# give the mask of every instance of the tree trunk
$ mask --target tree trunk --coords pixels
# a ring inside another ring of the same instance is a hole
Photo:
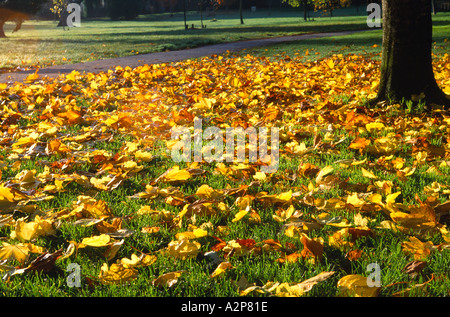
[[[239,5],[240,21],[241,24],[244,24],[243,15],[243,0],[240,0]]]
[[[0,38],[6,38],[6,36],[4,32],[4,25],[6,21],[2,20],[0,20]]]
[[[432,31],[431,4],[430,0],[382,0],[383,28],[382,61],[380,83],[376,101],[389,100],[393,102],[403,102],[407,100],[414,100],[414,95],[425,95],[423,101],[429,103],[446,104],[450,101],[437,85],[433,72],[431,51],[432,47]]]
[[[186,0],[183,0],[183,4],[184,18],[184,22],[185,28],[187,31],[188,27],[187,24],[186,9],[187,11],[186,6]]]
[[[307,4],[307,0],[303,0],[304,16],[304,21],[307,21],[307,11],[308,9]]]

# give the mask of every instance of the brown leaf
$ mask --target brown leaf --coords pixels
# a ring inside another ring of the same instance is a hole
[[[63,254],[63,250],[61,249],[57,251],[52,253],[46,252],[39,256],[34,260],[29,265],[26,270],[29,271],[33,271],[38,272],[47,273],[51,272],[54,268],[55,261]]]
[[[412,275],[416,275],[422,271],[425,267],[427,264],[428,263],[424,261],[414,260],[405,265],[404,270],[407,274]]]
[[[363,252],[362,250],[356,249],[357,250],[352,250],[348,252],[347,251],[346,258],[350,261],[354,261],[358,260],[361,256]]]

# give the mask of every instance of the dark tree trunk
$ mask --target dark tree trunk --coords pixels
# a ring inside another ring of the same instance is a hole
[[[239,5],[240,21],[241,24],[244,24],[243,15],[243,0],[240,0]]]
[[[6,38],[6,36],[4,32],[4,26],[5,22],[4,20],[0,20],[0,38]]]
[[[431,51],[432,47],[432,31],[431,4],[430,0],[382,0],[383,26],[383,40],[381,73],[379,89],[376,101],[389,100],[396,102],[414,99],[413,95],[425,95],[424,101],[428,103],[446,104],[450,101],[437,85],[433,72]]]
[[[183,0],[183,6],[184,18],[184,22],[185,28],[187,31],[188,27],[187,24],[186,9],[187,11],[186,4],[186,0]]]
[[[307,4],[307,0],[303,0],[304,16],[304,21],[307,21],[307,12],[308,8]]]

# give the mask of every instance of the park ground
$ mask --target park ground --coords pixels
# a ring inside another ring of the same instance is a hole
[[[156,297],[303,296],[419,296],[442,297],[449,296],[450,234],[448,230],[450,203],[450,116],[438,106],[423,105],[417,95],[403,107],[394,103],[369,107],[367,103],[376,93],[380,62],[381,30],[372,30],[352,35],[295,42],[165,64],[144,65],[137,68],[120,67],[101,73],[72,73],[53,80],[31,74],[24,83],[0,83],[1,129],[0,245],[1,296],[152,296]],[[353,16],[320,18],[305,23],[300,18],[274,15],[239,26],[233,19],[207,22],[208,29],[181,31],[165,15],[149,30],[141,27],[150,21],[120,22],[120,27],[109,21],[86,21],[85,28],[51,31],[47,21],[32,25],[6,40],[17,48],[31,31],[43,34],[27,43],[31,53],[1,63],[7,68],[70,62],[152,52],[144,43],[150,41],[163,50],[248,38],[364,28],[366,18]],[[276,173],[261,173],[262,158],[257,162],[175,162],[172,151],[176,143],[170,136],[174,126],[186,127],[193,133],[195,119],[202,118],[203,127],[279,127],[279,164]],[[437,82],[450,95],[449,13],[434,16],[433,61]],[[368,285],[368,278],[380,277],[380,285]],[[175,47],[164,47],[168,37]]]
[[[213,17],[206,15],[203,22],[207,28],[202,30],[199,12],[189,12],[187,18],[189,25],[194,25],[196,29],[184,30],[183,13],[167,14],[158,14],[142,16],[133,21],[112,21],[107,18],[99,19],[82,20],[80,28],[57,28],[57,21],[28,21],[24,23],[20,32],[11,33],[14,23],[7,23],[6,28],[8,39],[3,40],[0,58],[0,67],[4,71],[13,70],[18,66],[22,68],[91,61],[97,59],[112,58],[171,50],[177,50],[213,44],[316,32],[333,32],[360,29],[367,29],[366,18],[362,11],[359,16],[350,16],[355,10],[346,9],[341,11],[344,16],[328,17],[318,12],[311,12],[312,19],[307,22],[303,21],[301,11],[297,10],[268,12],[270,11],[245,12],[245,24],[241,26],[238,12],[218,13]]]

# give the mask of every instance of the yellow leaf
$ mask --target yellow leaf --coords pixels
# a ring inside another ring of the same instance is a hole
[[[281,222],[283,222],[289,219],[294,214],[295,210],[294,206],[292,205],[290,205],[287,209],[282,211],[280,214],[280,216],[276,215],[273,215],[273,217],[276,221]]]
[[[411,254],[413,255],[415,260],[423,260],[428,257],[431,253],[433,251],[437,249],[437,247],[433,245],[432,241],[424,242],[420,241],[419,239],[413,236],[409,237],[409,241],[406,241],[402,243],[402,251],[406,253]]]
[[[134,155],[136,159],[141,160],[145,162],[149,162],[153,160],[153,155],[149,152],[139,150],[135,152]]]
[[[208,233],[206,230],[199,228],[197,228],[192,231],[190,231],[179,233],[176,234],[175,237],[177,240],[190,239],[194,239],[204,237],[208,235]]]
[[[232,222],[236,222],[242,219],[249,211],[249,210],[245,209],[247,210],[241,210],[237,213],[236,214],[232,221]]]
[[[113,264],[108,268],[107,263],[103,263],[99,276],[100,280],[103,284],[118,284],[127,282],[136,278],[138,274],[136,269],[127,267],[121,264]]]
[[[275,292],[276,296],[303,296],[305,293],[311,291],[314,286],[320,282],[324,281],[334,274],[333,270],[328,272],[322,272],[315,276],[311,278],[296,284],[290,285],[285,285],[288,283],[284,283],[279,286],[277,287]],[[283,284],[285,284],[283,289]]]
[[[105,234],[101,234],[101,235],[89,237],[82,240],[81,244],[88,246],[95,247],[103,247],[108,245],[111,239],[109,235]]]
[[[201,246],[198,242],[194,241],[190,241],[187,239],[182,239],[184,240],[175,241],[171,241],[168,246],[167,248],[168,254],[176,258],[185,259],[196,257],[199,251]]]
[[[335,65],[333,60],[330,58],[326,60],[326,62],[327,66],[331,69],[333,69]]]
[[[320,170],[316,177],[316,183],[320,183],[322,180],[322,178],[329,174],[334,170],[332,166],[327,166]]]
[[[383,123],[379,122],[372,122],[374,123],[370,123],[366,124],[366,129],[368,132],[372,132],[374,130],[380,130],[384,128],[386,126]]]
[[[156,256],[151,255],[141,254],[141,256],[137,256],[137,255],[133,253],[130,259],[126,258],[122,258],[119,262],[127,268],[136,268],[153,264],[156,260]]]
[[[171,287],[178,282],[178,278],[185,272],[183,271],[174,271],[176,272],[172,272],[164,274],[160,276],[152,281],[152,285],[156,287]]]
[[[377,179],[378,177],[371,172],[361,167],[362,175],[365,177],[372,179]]]
[[[90,182],[95,188],[103,190],[108,190],[108,186],[107,185],[112,179],[111,177],[107,176],[103,177],[101,179],[93,177],[90,180]]]
[[[263,172],[258,172],[260,171],[256,172],[253,176],[254,179],[257,180],[262,181],[260,182],[265,182],[267,179],[267,177],[265,173]]]
[[[196,195],[203,199],[215,199],[219,198],[223,196],[223,191],[214,189],[208,185],[207,184],[203,184],[198,188],[196,193],[194,194]]]
[[[392,194],[387,195],[386,199],[386,203],[387,205],[391,205],[395,203],[395,199],[402,193],[400,191]]]
[[[354,192],[351,195],[347,196],[347,201],[346,199],[347,204],[350,204],[356,207],[360,207],[365,204],[365,202],[364,200],[359,198],[358,195],[358,193]]]
[[[38,71],[37,71],[34,73],[29,75],[25,78],[24,82],[29,83],[31,83],[35,81],[40,77],[38,73]]]
[[[345,276],[339,280],[337,285],[340,290],[341,297],[342,296],[369,297],[377,297],[382,287],[376,287],[371,285],[369,286],[367,282],[367,277],[362,276],[357,274],[352,274]]]
[[[174,166],[174,167],[170,169],[165,173],[162,176],[162,180],[166,182],[172,182],[185,181],[191,178],[191,174],[185,169],[180,170],[178,166]]]
[[[5,242],[3,242],[1,247],[0,250],[0,260],[5,260],[9,261],[12,260],[16,260],[20,262],[20,263],[24,263],[28,256],[29,252],[29,248],[22,244],[23,243],[15,244],[9,244]]]
[[[14,202],[14,194],[11,189],[2,185],[0,187],[0,202],[3,201],[10,202]]]
[[[23,217],[17,220],[15,226],[15,230],[11,232],[11,238],[16,238],[22,240],[28,241],[40,236],[54,235],[56,231],[51,220],[46,219],[42,219],[38,216],[36,216],[34,221],[30,222],[25,222]]]
[[[218,276],[218,275],[222,274],[228,269],[232,268],[232,266],[230,262],[226,261],[222,262],[221,262],[210,276],[213,278]]]

